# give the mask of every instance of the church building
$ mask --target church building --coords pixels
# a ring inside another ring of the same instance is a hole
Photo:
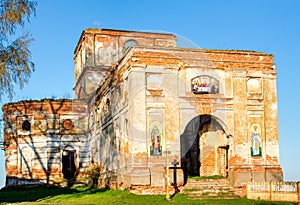
[[[178,160],[184,183],[188,183],[188,176],[211,176],[218,175],[228,178],[233,186],[242,186],[251,181],[283,181],[283,175],[279,160],[277,99],[276,82],[276,72],[273,55],[260,52],[244,50],[220,50],[177,47],[177,39],[175,35],[167,33],[143,32],[90,28],[83,31],[74,51],[74,87],[75,99],[57,99],[27,100],[5,104],[2,108],[4,119],[4,144],[6,164],[6,187],[34,183],[57,183],[65,181],[84,179],[85,171],[92,166],[101,166],[101,174],[110,182],[120,187],[141,186],[165,186],[164,172],[166,167],[172,166],[171,161]]]

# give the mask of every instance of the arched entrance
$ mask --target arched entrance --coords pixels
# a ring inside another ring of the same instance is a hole
[[[201,115],[194,118],[189,122],[185,128],[184,133],[180,135],[181,151],[181,164],[183,169],[186,182],[188,176],[202,176],[221,175],[227,178],[228,162],[228,152],[229,146],[226,139],[226,134],[224,129],[220,123],[219,119],[211,115]]]
[[[76,150],[71,146],[69,145],[65,147],[62,153],[62,172],[63,174],[65,179],[69,180],[73,178],[74,178],[76,171],[75,161],[76,157]]]

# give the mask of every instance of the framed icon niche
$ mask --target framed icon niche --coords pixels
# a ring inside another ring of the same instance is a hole
[[[219,92],[219,81],[215,78],[211,76],[206,75],[202,75],[191,79],[191,91],[195,94],[218,94]]]
[[[251,156],[262,156],[261,139],[261,126],[258,124],[253,124],[250,129],[251,133],[250,139],[251,141]]]
[[[161,123],[157,121],[152,121],[154,122],[151,122],[149,131],[150,137],[150,155],[153,156],[161,156],[162,154],[162,125]]]

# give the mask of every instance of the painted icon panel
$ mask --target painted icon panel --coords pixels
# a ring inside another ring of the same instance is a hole
[[[261,128],[259,124],[253,124],[251,127],[251,156],[262,156],[261,143]]]
[[[219,84],[218,80],[213,77],[205,75],[201,75],[196,77],[191,80],[191,89],[194,94],[215,94],[219,93]]]
[[[162,125],[161,123],[157,121],[152,121],[154,122],[151,122],[149,131],[150,135],[150,141],[151,139],[150,146],[150,155],[162,155]]]

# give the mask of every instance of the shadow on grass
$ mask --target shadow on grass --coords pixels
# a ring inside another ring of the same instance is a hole
[[[104,192],[108,190],[107,188],[99,188],[87,187],[67,188],[55,186],[37,186],[39,187],[30,188],[20,187],[4,188],[0,190],[0,203],[7,203],[28,202],[32,202],[47,198],[48,198],[60,195],[76,194],[78,196],[88,194],[95,194],[100,192]]]
[[[18,203],[23,202],[27,204],[102,204],[100,205],[109,204],[146,204],[144,205],[153,204],[157,204],[161,205],[166,204],[188,204],[223,205],[227,204],[234,205],[255,205],[259,204],[264,205],[280,205],[295,204],[297,203],[262,201],[257,201],[244,198],[234,199],[203,199],[199,200],[191,199],[185,194],[176,194],[172,201],[166,200],[164,195],[137,195],[133,194],[128,191],[122,191],[118,190],[112,191],[102,188],[103,189],[88,187],[65,188],[54,186],[51,187],[41,186],[40,187],[30,188],[13,188],[0,190],[0,204],[13,203]]]

